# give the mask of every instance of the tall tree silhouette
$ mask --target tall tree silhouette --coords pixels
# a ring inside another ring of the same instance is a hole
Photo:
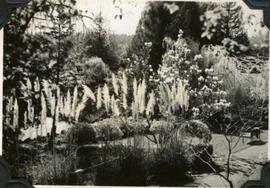
[[[186,35],[194,40],[199,40],[201,32],[200,27],[199,13],[199,9],[197,3],[189,2],[148,2],[137,27],[136,33],[132,41],[132,43],[129,49],[129,54],[134,53],[137,55],[142,56],[145,50],[145,43],[151,42],[152,46],[150,52],[150,57],[148,63],[152,66],[154,71],[156,71],[161,63],[162,56],[165,52],[165,48],[163,44],[164,37],[170,37],[176,40],[179,29],[182,29]]]
[[[94,29],[90,30],[88,34],[86,34],[85,43],[86,46],[88,47],[86,51],[87,55],[89,58],[95,56],[100,57],[103,61],[112,71],[116,71],[119,67],[119,60],[116,54],[113,50],[113,47],[111,41],[109,37],[109,34],[104,27],[104,20],[101,14],[101,13],[95,18],[94,19]]]
[[[222,44],[222,43],[225,38],[233,40],[240,44],[247,45],[248,45],[248,38],[246,33],[244,30],[243,25],[243,13],[241,7],[234,2],[230,2],[226,3],[220,3],[209,6],[202,16],[202,19],[205,24],[203,30],[202,37],[207,39],[205,41],[209,40],[208,41],[208,43],[215,44]]]

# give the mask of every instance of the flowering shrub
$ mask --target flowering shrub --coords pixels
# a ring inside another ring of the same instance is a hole
[[[129,65],[128,66],[125,70],[127,74],[128,77],[134,79],[132,78],[136,78],[138,80],[144,78],[147,80],[152,77],[153,73],[153,69],[152,67],[148,62],[150,56],[150,52],[152,44],[151,42],[145,42],[144,47],[143,54],[139,55],[134,54],[130,57],[125,59],[125,64]]]
[[[145,119],[141,118],[137,119],[137,121],[133,120],[133,118],[129,117],[131,118],[127,118],[121,126],[120,128],[123,133],[125,138],[128,137],[132,136],[136,134],[144,134],[147,130],[147,125],[148,125]]]
[[[128,77],[133,78],[138,78],[136,79],[143,78],[150,78],[153,73],[153,71],[152,66],[147,63],[147,58],[136,56],[138,55],[133,55],[132,58],[127,58],[126,60],[129,65],[129,66],[126,70]]]
[[[202,59],[204,63],[203,66],[206,67],[213,66],[218,63],[222,61],[229,56],[229,53],[224,46],[216,45],[206,45],[201,48],[201,54],[203,58],[204,59]]]
[[[210,115],[214,111],[218,110],[225,109],[231,105],[227,102],[225,98],[227,93],[221,88],[223,83],[214,72],[213,68],[211,64],[205,66],[204,61],[203,61],[205,57],[201,54],[193,55],[190,50],[186,41],[183,37],[183,33],[180,29],[179,33],[178,38],[176,41],[167,40],[167,50],[163,57],[163,63],[159,68],[157,76],[153,80],[154,82],[167,84],[172,86],[177,82],[181,81],[188,91],[189,97],[189,112],[192,112],[193,116],[197,117],[200,115]]]

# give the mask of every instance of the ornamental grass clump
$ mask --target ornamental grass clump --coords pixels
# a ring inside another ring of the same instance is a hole
[[[71,93],[69,88],[66,93],[62,92],[60,88],[57,86],[52,85],[50,86],[47,81],[43,81],[45,97],[46,97],[48,102],[50,99],[50,104],[49,106],[51,110],[51,115],[53,116],[55,112],[55,105],[56,97],[58,98],[58,102],[56,112],[57,121],[59,121],[59,117],[66,118],[67,118],[69,122],[70,120],[79,121],[80,114],[82,111],[86,106],[87,102],[89,99],[94,102],[96,102],[96,98],[94,93],[88,86],[84,85],[81,86],[82,90],[80,93],[78,90],[78,86],[75,86],[71,97]],[[79,96],[82,95],[81,97]]]
[[[177,112],[181,112],[180,113],[188,110],[189,106],[189,95],[181,81],[177,82],[177,83],[172,85],[172,87],[171,88],[169,84],[162,84],[159,86],[159,90],[160,100],[159,106],[162,113],[163,114],[176,114]]]
[[[186,88],[186,84],[181,80],[177,81],[173,84],[165,83],[160,83],[156,89],[150,89],[147,85],[145,78],[139,81],[135,78],[131,80],[128,80],[124,72],[120,72],[119,76],[112,74],[112,84],[106,83],[102,86],[98,86],[96,93],[96,107],[99,111],[101,108],[106,109],[107,116],[122,117],[126,119],[130,117],[134,120],[138,122],[140,118],[146,118],[150,120],[153,116],[157,115],[156,113],[156,109],[159,108],[158,113],[162,113],[162,117],[168,117],[169,114],[176,115],[182,114],[189,109],[190,99],[189,93]],[[120,89],[116,89],[119,85],[120,82]],[[128,87],[130,85],[133,87]],[[127,84],[130,82],[131,84]]]
[[[191,164],[193,159],[188,151],[184,146],[178,144],[162,148],[160,148],[154,151],[147,151],[141,148],[121,145],[111,145],[106,148],[102,148],[102,154],[106,160],[111,162],[105,163],[96,169],[95,170],[96,175],[94,184],[105,186],[107,185],[114,186],[182,186],[193,179],[189,176],[189,172],[191,169]]]

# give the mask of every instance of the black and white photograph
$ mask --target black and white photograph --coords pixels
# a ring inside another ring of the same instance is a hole
[[[260,179],[261,169],[268,159],[269,51],[269,30],[263,21],[263,11],[251,9],[241,0],[229,1],[168,1],[128,0],[31,0],[27,5],[14,9],[9,20],[2,30],[1,50],[3,58],[2,90],[2,117],[0,147],[3,158],[11,165],[12,176],[27,179],[32,185],[128,186],[220,187],[239,188],[247,181]]]

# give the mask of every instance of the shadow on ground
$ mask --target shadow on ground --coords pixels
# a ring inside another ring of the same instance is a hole
[[[251,145],[263,145],[267,143],[266,141],[256,140],[254,141],[249,142],[246,144]]]

